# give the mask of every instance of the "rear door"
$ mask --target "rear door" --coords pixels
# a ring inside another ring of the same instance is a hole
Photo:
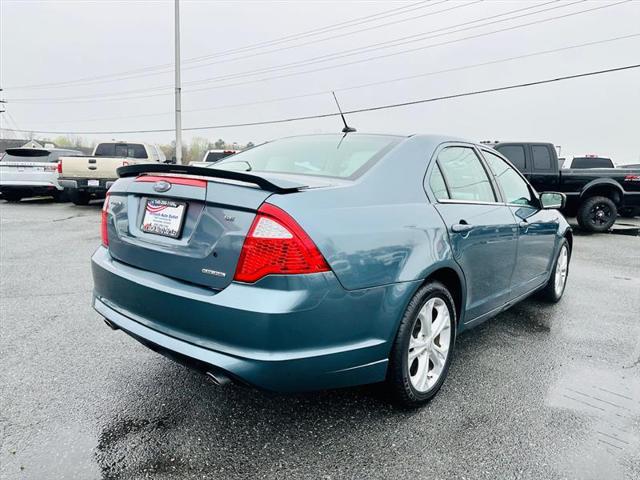
[[[518,224],[518,253],[516,265],[511,283],[512,299],[518,298],[543,284],[548,276],[551,267],[556,245],[559,226],[556,213],[550,210],[544,210],[540,209],[538,200],[523,177],[504,160],[495,153],[486,149],[481,150],[489,166],[493,172],[504,199]]]
[[[553,146],[546,144],[531,144],[528,146],[529,150],[530,167],[529,172],[526,176],[528,180],[537,192],[548,191],[557,191],[559,186],[559,167]]]
[[[514,218],[509,209],[501,201],[489,175],[475,148],[469,145],[448,145],[438,151],[436,161],[430,172],[429,186],[437,202],[435,206],[448,228],[454,256],[464,273],[467,287],[466,312],[466,322],[470,322],[504,305],[510,296],[510,282],[516,259],[517,231]]]

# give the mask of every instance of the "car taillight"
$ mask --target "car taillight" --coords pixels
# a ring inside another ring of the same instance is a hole
[[[62,174],[62,161],[59,160],[57,163],[57,170],[58,174]]]
[[[101,216],[101,239],[103,247],[108,247],[109,243],[108,234],[108,225],[109,203],[110,195],[111,194],[107,193],[105,199],[102,209]]]
[[[250,228],[242,249],[234,278],[236,281],[252,283],[270,274],[302,274],[322,272],[330,270],[326,261],[312,240],[294,219],[281,209],[268,203],[264,203],[259,209]]]

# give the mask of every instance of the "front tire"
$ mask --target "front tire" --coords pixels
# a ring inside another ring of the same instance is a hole
[[[581,227],[588,231],[596,233],[602,233],[607,231],[613,226],[618,214],[616,205],[610,198],[601,196],[594,196],[583,201],[578,210],[577,217],[578,222]]]
[[[563,239],[558,253],[556,257],[554,266],[549,279],[546,285],[540,292],[540,297],[544,300],[550,303],[557,303],[562,297],[565,289],[569,271],[569,264],[571,254],[567,240]]]
[[[410,302],[400,323],[390,357],[389,368],[386,383],[397,402],[404,406],[411,407],[419,406],[426,403],[434,397],[441,387],[447,375],[453,354],[456,328],[456,315],[453,298],[445,286],[438,282],[430,282],[419,289]]]

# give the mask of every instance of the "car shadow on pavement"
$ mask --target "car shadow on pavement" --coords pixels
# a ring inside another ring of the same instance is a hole
[[[431,445],[432,465],[438,463],[438,451],[443,459],[450,458],[451,449],[459,449],[458,438],[471,428],[496,430],[493,425],[498,419],[477,408],[477,404],[490,403],[495,391],[492,386],[496,381],[486,367],[488,359],[483,358],[496,352],[516,358],[522,354],[523,345],[532,346],[547,341],[550,329],[545,319],[552,316],[550,307],[531,301],[517,306],[474,330],[474,334],[460,336],[449,378],[438,396],[422,409],[403,409],[392,404],[381,385],[376,385],[291,395],[279,395],[237,385],[219,387],[212,384],[202,375],[153,354],[134,374],[123,372],[122,389],[114,398],[112,414],[102,426],[94,455],[105,479],[131,478],[146,474],[164,474],[171,478],[210,476],[224,478],[278,477],[284,470],[316,478],[322,470],[328,476],[362,476],[362,471],[376,477],[374,453],[382,447],[403,452],[398,459]],[[326,464],[333,465],[334,472],[326,472]],[[442,430],[455,433],[442,437]],[[141,369],[145,371],[145,377],[138,376]],[[420,438],[418,445],[410,439]]]

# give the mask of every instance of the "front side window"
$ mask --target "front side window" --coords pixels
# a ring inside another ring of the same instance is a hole
[[[448,191],[451,199],[473,202],[495,202],[496,198],[487,173],[482,165],[480,160],[473,149],[468,147],[456,147],[444,148],[438,155],[438,164],[448,187]]]
[[[546,170],[552,170],[552,158],[550,154],[549,150],[547,146],[537,146],[533,145],[532,148],[533,162],[533,166],[535,171]]]
[[[535,206],[531,192],[527,184],[518,173],[501,158],[497,155],[483,149],[483,154],[504,194],[506,203],[513,204]]]

